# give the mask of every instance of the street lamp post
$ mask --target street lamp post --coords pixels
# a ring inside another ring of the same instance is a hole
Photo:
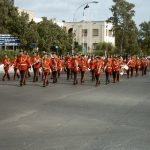
[[[77,13],[79,9],[92,3],[95,4],[99,3],[97,2],[99,1],[89,1],[91,2],[87,2],[80,5],[75,11],[75,12],[73,16],[73,22],[75,22],[76,13]],[[72,54],[74,51],[74,35],[75,37],[74,28],[73,30],[73,37],[72,50]],[[84,11],[83,14],[84,16]]]

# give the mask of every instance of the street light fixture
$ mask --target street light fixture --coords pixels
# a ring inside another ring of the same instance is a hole
[[[73,17],[73,23],[75,20],[75,16],[78,11],[81,7],[85,6],[91,3],[96,4],[100,3],[97,1],[89,1],[91,2],[87,2],[83,4],[82,4],[76,9],[74,14]]]
[[[81,8],[92,3],[94,4],[98,4],[100,2],[96,1],[89,1],[91,2],[87,2],[82,4],[76,9],[74,14],[73,17],[73,22],[75,22],[75,18],[76,14],[80,8]],[[72,54],[74,51],[74,28],[73,30],[73,39],[72,50]]]

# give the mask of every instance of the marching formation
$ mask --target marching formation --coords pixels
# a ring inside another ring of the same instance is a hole
[[[27,78],[31,76],[30,74],[30,70],[32,67],[34,73],[33,78],[33,82],[38,82],[39,80],[40,75],[43,82],[43,87],[44,87],[48,86],[49,82],[49,75],[53,82],[54,84],[58,82],[58,78],[60,77],[61,73],[65,73],[66,75],[66,80],[73,79],[73,84],[76,85],[78,84],[78,76],[80,73],[80,82],[82,85],[85,81],[85,75],[86,71],[90,71],[92,76],[91,80],[96,82],[96,86],[100,85],[100,78],[102,73],[104,72],[106,77],[106,84],[110,84],[110,78],[112,77],[114,83],[119,82],[120,78],[121,75],[126,74],[127,74],[127,78],[133,77],[135,71],[135,76],[137,76],[141,73],[142,76],[147,74],[147,69],[149,64],[149,60],[145,57],[140,58],[136,57],[124,58],[120,56],[107,57],[103,57],[97,56],[95,57],[90,55],[88,56],[75,54],[70,56],[68,53],[66,56],[58,57],[55,52],[49,56],[46,52],[42,57],[36,52],[34,52],[32,56],[28,56],[27,52],[20,51],[18,56],[15,56],[13,60],[11,59],[6,55],[5,56],[3,60],[0,64],[4,64],[4,75],[2,79],[3,81],[8,80],[10,80],[9,70],[12,65],[14,69],[14,77],[13,75],[14,81],[17,77],[19,79],[20,77],[20,86],[22,86],[26,85],[26,82]]]

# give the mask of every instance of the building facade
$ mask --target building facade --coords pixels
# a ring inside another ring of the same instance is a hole
[[[111,43],[114,47],[115,45],[115,36],[114,38],[112,27],[113,27],[111,23],[108,23],[104,21],[82,21],[80,22],[66,22],[64,23],[64,27],[65,27],[67,32],[72,32],[74,35],[74,42],[78,42],[81,46],[82,44],[83,51],[89,52],[89,53],[94,51],[95,50],[98,43],[102,42]]]
[[[33,18],[34,20],[34,12],[30,10],[19,8],[18,9],[18,13],[21,15],[22,12],[27,13],[29,16],[29,20],[30,22]]]

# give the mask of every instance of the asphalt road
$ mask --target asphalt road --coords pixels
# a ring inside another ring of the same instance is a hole
[[[143,77],[135,77],[131,79],[122,78],[120,83],[105,85],[104,78],[103,77],[101,86],[95,88],[95,84],[88,80],[85,84],[76,86],[72,85],[72,81],[67,81],[63,75],[57,85],[50,84],[47,88],[42,88],[42,82],[37,83],[33,83],[29,80],[27,83],[28,85],[24,87],[19,87],[19,81],[0,81],[0,150],[150,150],[150,72],[148,75]],[[3,76],[0,73],[0,78]]]

